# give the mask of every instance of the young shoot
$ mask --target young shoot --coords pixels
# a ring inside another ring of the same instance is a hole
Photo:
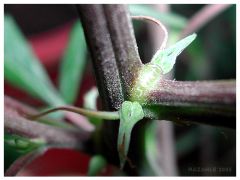
[[[161,22],[153,18],[145,16],[135,16],[132,18],[136,19],[147,20],[153,22],[158,25],[161,29],[163,33],[164,37],[161,45],[159,49],[155,54],[150,62],[140,67],[140,69],[133,85],[133,87],[130,93],[130,100],[132,101],[136,101],[142,104],[144,104],[145,100],[146,100],[149,93],[149,92],[154,90],[156,86],[162,78],[164,74],[166,74],[172,70],[174,65],[176,61],[177,56],[196,38],[196,34],[195,33],[179,41],[173,45],[168,48],[165,48],[167,42],[168,36],[167,30]]]

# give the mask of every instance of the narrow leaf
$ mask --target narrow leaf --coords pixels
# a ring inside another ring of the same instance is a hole
[[[165,74],[171,71],[176,61],[177,56],[193,41],[196,37],[196,34],[193,34],[179,41],[175,44],[168,48],[163,50],[158,50],[154,56],[153,57],[151,61],[151,63],[159,65],[163,71],[163,74]]]
[[[163,165],[158,163],[159,159],[159,155],[161,158],[161,154],[159,154],[159,151],[157,145],[157,141],[159,141],[159,139],[157,139],[156,133],[157,127],[157,123],[159,123],[158,121],[154,121],[145,129],[144,142],[145,154],[146,162],[144,162],[148,165],[152,172],[152,174],[146,174],[149,176],[163,176],[164,174]]]
[[[47,74],[43,67],[39,61],[33,53],[32,50],[24,36],[11,16],[5,16],[4,21],[4,78],[10,83],[14,86],[18,87],[24,90],[32,95],[36,96],[40,98],[50,105],[57,106],[63,104],[63,102],[59,96],[56,90],[49,79]]]
[[[77,21],[74,25],[70,34],[70,39],[61,63],[60,74],[59,84],[60,92],[65,101],[69,104],[72,104],[76,98],[82,78],[84,71],[84,70],[86,63],[86,56],[87,52],[85,39],[83,30],[81,25],[79,21]]]

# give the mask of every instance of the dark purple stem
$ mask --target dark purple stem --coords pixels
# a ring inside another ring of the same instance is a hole
[[[129,93],[131,89],[133,81],[137,74],[139,68],[141,67],[142,63],[139,56],[136,42],[130,16],[125,5],[104,5],[104,10],[110,35],[111,37],[112,43],[119,72],[124,93],[124,100],[128,99]]]
[[[152,91],[148,97],[148,101],[152,104],[172,105],[175,106],[200,106],[216,107],[214,106],[221,107],[223,106],[228,107],[235,107],[236,101],[236,85],[235,80],[209,81],[182,81],[162,80],[158,85],[157,90]]]
[[[235,128],[236,124],[236,84],[235,80],[223,81],[205,81],[187,82],[166,80],[162,80],[159,84],[156,90],[150,92],[147,101],[149,105],[145,107],[147,115],[151,118],[164,119],[182,122],[203,123],[220,126]]]
[[[119,74],[115,58],[114,50],[113,49],[110,34],[107,25],[106,18],[104,12],[103,5],[99,5],[77,5],[78,13],[79,11],[80,16],[87,42],[89,50],[90,50],[93,63],[95,71],[95,75],[99,91],[105,110],[117,110],[120,106],[123,101],[123,96],[122,89],[120,81]]]
[[[91,54],[95,71],[98,88],[100,91],[100,96],[103,102],[104,110],[109,110],[113,111],[118,110],[123,101],[127,99],[134,77],[141,63],[137,50],[137,47],[132,26],[130,17],[125,5],[77,5],[78,10]],[[104,122],[102,129],[102,152],[111,163],[118,164],[119,162],[117,150],[117,146],[118,122]]]

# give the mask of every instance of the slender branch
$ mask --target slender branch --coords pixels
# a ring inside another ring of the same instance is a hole
[[[9,107],[13,109],[19,113],[19,114],[23,115],[27,114],[31,115],[38,114],[39,112],[29,106],[28,106],[13,99],[12,98],[5,95],[4,98],[4,103],[6,107]],[[69,112],[65,112],[65,116],[75,125],[76,125],[81,128],[81,130],[87,134],[89,134],[94,130],[94,126],[90,123],[89,122],[85,117],[78,114],[79,115],[74,114],[74,115]],[[52,119],[44,118],[44,120],[52,121]]]
[[[25,116],[29,119],[37,119],[50,113],[58,111],[67,111],[72,112],[83,115],[87,116],[91,118],[96,118],[108,120],[117,120],[119,119],[119,115],[118,111],[112,112],[103,111],[99,111],[89,110],[81,108],[77,108],[73,106],[61,106],[63,107],[59,107],[53,108],[51,109],[38,114],[32,115],[34,114],[28,114]]]
[[[57,145],[71,147],[77,147],[82,148],[82,144],[81,143],[85,141],[89,138],[90,134],[91,133],[81,131],[77,131],[59,128],[57,128],[40,123],[31,121],[23,117],[22,114],[25,114],[27,110],[29,114],[30,113],[36,113],[34,109],[29,108],[25,108],[25,106],[18,102],[14,102],[14,100],[7,97],[5,97],[4,120],[4,127],[6,131],[7,132],[11,134],[16,134],[24,137],[33,138],[41,138],[46,141],[46,143],[53,145]],[[19,109],[21,109],[23,113],[18,112]],[[14,107],[19,106],[17,111]],[[10,105],[11,103],[11,106],[7,106]]]
[[[182,32],[181,35],[181,37],[184,37],[192,33],[197,31],[198,30],[210,21],[215,17],[226,9],[230,6],[232,5],[230,4],[214,4],[212,5],[207,5],[205,6],[190,19],[187,26],[186,27]]]
[[[134,19],[143,20],[147,20],[152,22],[156,24],[161,28],[163,36],[163,41],[162,41],[160,46],[156,48],[162,50],[166,47],[166,46],[168,38],[168,33],[166,27],[158,20],[154,18],[147,16],[130,16]]]
[[[149,93],[148,99],[146,103],[150,105],[145,106],[146,114],[151,118],[165,119],[169,120],[187,122],[189,121],[193,123],[204,123],[218,126],[222,126],[226,127],[235,128],[236,124],[236,84],[234,80],[224,81],[208,81],[184,82],[178,81],[162,80],[159,84],[157,89]]]

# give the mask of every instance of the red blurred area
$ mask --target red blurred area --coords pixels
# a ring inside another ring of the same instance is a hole
[[[40,34],[29,37],[30,42],[34,52],[44,65],[48,67],[53,65],[58,62],[59,59],[63,54],[69,38],[69,35],[73,22],[65,24],[63,26],[44,32]]]
[[[16,175],[21,176],[86,176],[87,174],[90,157],[88,155],[78,151],[69,149],[50,149],[45,152],[45,153],[34,160]],[[114,167],[110,166],[107,166],[107,167],[103,169],[99,175],[103,176],[107,176],[112,174]]]

